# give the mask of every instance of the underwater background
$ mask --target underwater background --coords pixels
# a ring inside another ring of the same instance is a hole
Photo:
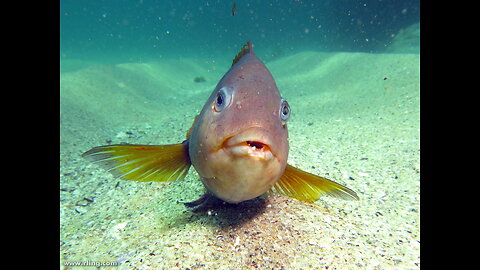
[[[420,8],[419,1],[382,0],[370,1],[339,0],[215,1],[182,1],[114,0],[94,1],[60,0],[60,269],[175,269],[420,269],[420,144],[419,140],[420,90]],[[181,142],[214,87],[230,66],[234,57],[249,39],[253,42],[255,52],[271,72],[283,97],[287,99],[293,112],[289,122],[290,164],[312,173],[327,177],[356,191],[361,201],[345,201],[324,197],[312,204],[279,195],[269,196],[262,205],[249,202],[233,207],[223,207],[193,214],[181,203],[199,198],[205,191],[193,168],[184,180],[170,183],[122,181],[83,159],[80,155],[94,146],[121,143],[144,144],[171,144]]]

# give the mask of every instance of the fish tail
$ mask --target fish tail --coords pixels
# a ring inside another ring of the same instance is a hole
[[[354,191],[346,187],[328,179],[308,173],[292,166],[287,164],[285,171],[279,180],[275,183],[273,187],[278,193],[295,198],[302,201],[312,202],[318,200],[323,195],[327,195],[348,200],[359,200],[359,198]]]
[[[190,159],[188,153],[188,140],[180,144],[164,145],[108,145],[95,147],[84,153],[82,157],[103,167],[117,177],[129,180],[145,182],[154,181],[174,181],[185,177],[191,165]]]

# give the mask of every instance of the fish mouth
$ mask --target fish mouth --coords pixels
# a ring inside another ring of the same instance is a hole
[[[255,150],[258,149],[262,149],[264,147],[268,147],[268,145],[263,143],[264,142],[254,141],[248,141],[244,142],[250,147],[251,147]]]
[[[262,160],[269,160],[275,157],[272,152],[270,139],[268,137],[268,133],[265,129],[256,127],[254,128],[250,128],[238,134],[232,136],[228,136],[224,141],[222,145],[222,148],[229,153],[234,156],[254,157],[254,158]]]

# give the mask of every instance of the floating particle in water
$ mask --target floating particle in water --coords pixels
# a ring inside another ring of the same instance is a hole
[[[234,2],[231,10],[232,14],[232,16],[235,16],[236,8],[236,3]]]

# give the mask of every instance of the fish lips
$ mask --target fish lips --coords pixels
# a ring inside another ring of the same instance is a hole
[[[225,151],[234,156],[239,157],[250,157],[255,159],[268,161],[276,157],[276,156],[272,149],[276,149],[274,148],[272,139],[270,137],[268,130],[260,127],[251,127],[237,134],[232,136],[228,136],[223,142],[222,147]]]

